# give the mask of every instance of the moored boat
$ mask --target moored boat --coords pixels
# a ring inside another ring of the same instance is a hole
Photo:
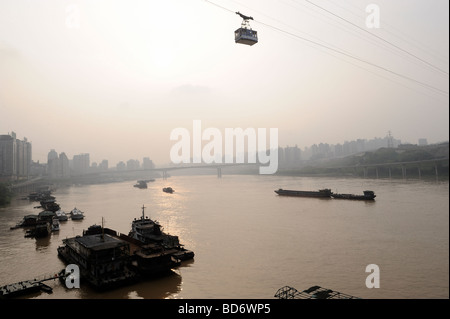
[[[60,226],[59,219],[56,217],[54,217],[52,221],[52,223],[51,228],[52,232],[58,231],[60,230]]]
[[[56,215],[60,222],[61,221],[66,221],[68,220],[68,216],[67,215],[64,211],[60,210],[58,210],[57,212],[56,210]]]
[[[51,226],[50,222],[43,220],[39,221],[38,221],[34,228],[28,229],[24,237],[29,237],[40,238],[47,237],[51,232]]]
[[[27,215],[23,217],[22,221],[19,222],[14,226],[9,229],[15,229],[23,227],[34,227],[37,223],[39,219],[39,216],[34,214],[30,214],[32,215]]]
[[[152,277],[170,273],[172,269],[180,266],[180,261],[172,256],[171,252],[166,250],[161,245],[147,245],[128,236],[98,225],[93,225],[83,232],[83,236],[78,236],[63,240],[63,246],[58,247],[58,256],[62,258],[66,263],[74,263],[79,265],[81,275],[80,278],[88,282],[95,288],[103,290],[137,282],[148,277]]]
[[[56,203],[55,199],[46,199],[48,200],[44,200],[40,201],[41,206],[44,210],[51,211],[55,212],[60,209],[60,205]]]
[[[52,222],[53,218],[57,217],[56,216],[56,213],[52,211],[43,211],[39,213],[38,216],[39,221],[46,221],[50,223]]]
[[[317,191],[309,191],[289,190],[285,190],[280,188],[280,189],[274,191],[279,195],[283,196],[304,197],[312,197],[327,198],[331,198],[332,193],[331,189],[321,189]]]
[[[147,216],[145,216],[145,208],[143,205],[142,210],[142,217],[133,219],[131,230],[128,235],[128,236],[137,240],[145,244],[154,244],[161,245],[166,251],[170,251],[172,256],[182,261],[194,258],[194,252],[184,248],[184,245],[180,243],[178,236],[171,235],[164,232],[162,226],[158,222],[151,219]]]
[[[80,220],[84,218],[84,216],[83,212],[75,207],[70,213],[71,219],[74,220]]]
[[[112,288],[133,282],[136,278],[137,274],[129,268],[129,253],[130,245],[122,240],[100,232],[100,234],[85,235],[68,238],[63,240],[63,246],[59,246],[57,249],[59,257],[69,264],[78,264],[80,271],[80,279],[90,284],[95,288],[101,290]]]

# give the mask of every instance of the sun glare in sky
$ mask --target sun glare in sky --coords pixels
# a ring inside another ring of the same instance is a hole
[[[108,158],[113,165],[118,161],[148,156],[158,163],[166,163],[169,157],[170,133],[176,127],[191,128],[193,120],[201,120],[205,127],[279,128],[279,146],[297,145],[301,148],[320,143],[336,144],[360,138],[385,137],[389,130],[401,141],[416,143],[418,138],[426,137],[431,142],[448,141],[448,1],[437,0],[431,5],[425,0],[396,2],[380,0],[380,29],[367,29],[365,22],[367,15],[366,6],[375,1],[308,1],[292,0],[236,1],[232,0],[98,1],[38,1],[19,0],[0,2],[0,135],[15,131],[19,138],[26,137],[33,142],[33,159],[45,162],[48,151],[53,148],[72,156],[79,153],[90,153],[93,162]],[[259,42],[252,46],[234,43],[234,31],[242,25],[237,11],[255,17],[250,26],[258,32]],[[415,57],[431,63],[433,67]]]

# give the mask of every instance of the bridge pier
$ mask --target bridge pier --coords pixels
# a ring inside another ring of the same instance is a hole
[[[391,172],[391,167],[388,168],[389,172],[389,179],[393,178],[392,177]]]
[[[162,171],[163,175],[163,180],[167,180],[167,171],[165,170]]]
[[[222,168],[221,167],[217,167],[217,176],[218,178],[222,178]]]
[[[378,167],[374,168],[376,169],[376,178],[378,179],[379,178],[378,171]]]
[[[420,178],[421,180],[421,169],[419,164],[418,169],[419,180]]]
[[[436,181],[438,181],[438,171],[437,162],[435,162],[435,167]]]
[[[402,175],[403,179],[406,179],[406,169],[405,165],[402,165]]]

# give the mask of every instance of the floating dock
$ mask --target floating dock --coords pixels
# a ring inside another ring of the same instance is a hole
[[[32,293],[39,291],[43,291],[47,293],[52,293],[52,288],[44,283],[45,281],[54,280],[61,278],[65,278],[66,274],[65,275],[65,270],[60,271],[62,272],[52,275],[45,276],[40,279],[27,280],[5,285],[0,287],[0,298],[11,298]]]
[[[360,299],[360,298],[343,293],[342,293],[318,286],[314,286],[301,292],[294,288],[288,286],[284,286],[278,290],[274,297],[281,299]]]

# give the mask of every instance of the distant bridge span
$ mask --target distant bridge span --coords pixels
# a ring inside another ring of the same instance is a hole
[[[99,175],[115,173],[121,174],[119,173],[140,172],[162,172],[164,180],[167,176],[167,172],[169,171],[189,169],[217,169],[217,177],[222,177],[222,168],[232,167],[259,166],[261,165],[258,163],[244,163],[218,164],[208,164],[185,166],[175,166],[156,168],[146,169],[140,168],[142,169],[122,170],[108,171],[91,173],[83,175],[84,176],[95,175]]]
[[[234,167],[255,166],[260,164],[254,163],[235,163],[233,164],[207,164],[203,165],[183,166],[178,166],[161,168],[147,169],[143,170],[146,171],[158,171],[163,173],[163,179],[167,179],[167,171],[179,170],[186,169],[217,169],[217,175],[220,179],[222,176],[222,168],[230,167]],[[135,170],[138,171],[142,171],[142,169],[140,170]]]

